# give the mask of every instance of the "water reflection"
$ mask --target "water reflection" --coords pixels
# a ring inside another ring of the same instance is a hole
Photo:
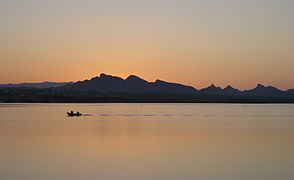
[[[137,179],[170,179],[259,179],[293,179],[294,175],[292,168],[294,164],[294,146],[292,142],[294,135],[294,120],[293,105],[247,105],[245,109],[242,105],[178,104],[96,104],[84,104],[80,105],[72,104],[31,104],[21,105],[0,105],[0,179]],[[65,112],[69,109],[75,109],[93,116],[84,116],[77,118],[67,118]]]

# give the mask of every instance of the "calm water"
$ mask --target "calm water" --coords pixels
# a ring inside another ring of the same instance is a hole
[[[78,104],[0,104],[0,179],[6,180],[32,180],[49,179],[72,180],[76,179],[123,180],[247,180],[281,180],[294,179],[294,105],[239,105],[215,104]],[[71,109],[79,111],[87,115],[77,118],[68,118],[65,113]]]

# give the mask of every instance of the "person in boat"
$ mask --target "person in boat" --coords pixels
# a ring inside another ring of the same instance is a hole
[[[75,113],[72,111],[68,112],[67,111],[68,116],[80,116],[83,115],[79,112]]]

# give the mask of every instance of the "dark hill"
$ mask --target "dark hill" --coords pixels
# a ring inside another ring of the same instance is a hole
[[[227,87],[223,89],[223,93],[227,95],[241,95],[241,91],[240,91],[237,89],[229,85]]]
[[[265,97],[281,97],[286,95],[285,92],[286,91],[283,91],[277,88],[270,86],[268,86],[266,87],[260,84],[257,84],[256,88],[255,88],[251,90],[249,90],[243,91],[243,94],[246,95],[256,96]]]
[[[49,88],[60,87],[68,84],[72,84],[72,82],[59,82],[61,83],[57,82],[42,82],[40,83],[27,83],[11,84],[0,84],[0,88],[37,88],[42,89]]]
[[[213,83],[212,85],[206,88],[201,89],[199,92],[203,94],[222,94],[222,89],[220,87],[216,87]]]
[[[99,77],[96,77],[89,80],[81,81],[71,84],[63,86],[62,89],[66,90],[70,89],[80,91],[94,91],[100,93],[151,93],[182,94],[192,94],[198,92],[194,87],[188,86],[175,83],[171,83],[159,80],[157,80],[154,82],[149,82],[134,75],[131,75],[125,80],[119,77],[108,75],[102,73]]]

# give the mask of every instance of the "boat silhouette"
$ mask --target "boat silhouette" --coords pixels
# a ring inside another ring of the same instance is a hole
[[[67,115],[71,117],[77,116],[78,117],[83,115],[79,112],[74,113],[72,110],[71,112],[67,112]]]

